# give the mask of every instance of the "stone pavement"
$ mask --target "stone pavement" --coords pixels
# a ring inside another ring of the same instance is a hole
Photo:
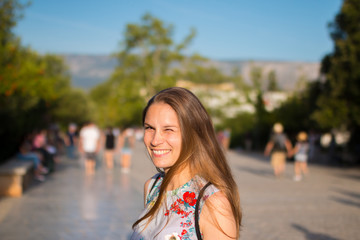
[[[143,185],[146,180],[155,173],[155,169],[146,155],[145,150],[141,143],[137,143],[131,172],[127,174],[121,173],[118,166],[109,173],[100,162],[95,176],[86,177],[80,161],[63,158],[58,170],[43,183],[34,184],[21,198],[0,198],[0,240],[38,240],[46,239],[53,240],[108,239],[127,240],[131,232],[131,225],[137,218],[143,206]],[[271,168],[267,159],[258,154],[247,154],[229,151],[228,158],[240,191],[241,201],[243,212],[243,225],[240,239],[247,240],[347,240],[360,239],[360,169],[343,169],[320,166],[310,165],[310,174],[301,182],[292,181],[293,165],[289,163],[284,177],[278,180],[273,177]]]

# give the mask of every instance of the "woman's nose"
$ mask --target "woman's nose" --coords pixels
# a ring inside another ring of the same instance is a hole
[[[162,143],[163,141],[163,137],[161,133],[162,132],[156,131],[155,130],[151,143],[154,146],[156,146]]]

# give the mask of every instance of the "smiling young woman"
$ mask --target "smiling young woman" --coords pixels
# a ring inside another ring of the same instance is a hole
[[[145,145],[154,164],[158,168],[162,168],[166,173],[169,168],[175,164],[180,155],[181,147],[181,134],[180,125],[176,113],[168,104],[162,103],[153,103],[149,108],[146,115],[144,123],[144,141]]]
[[[151,159],[160,173],[154,176],[146,182],[144,191],[145,201],[145,208],[139,219],[133,225],[134,232],[131,239],[135,240],[146,239],[238,239],[241,222],[241,214],[239,193],[223,151],[217,140],[211,119],[203,106],[196,96],[187,89],[175,87],[163,90],[150,99],[143,112],[144,138],[144,143]]]

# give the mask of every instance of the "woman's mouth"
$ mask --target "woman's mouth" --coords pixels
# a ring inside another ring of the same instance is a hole
[[[156,157],[160,157],[169,153],[171,150],[156,150],[152,149],[153,156]]]

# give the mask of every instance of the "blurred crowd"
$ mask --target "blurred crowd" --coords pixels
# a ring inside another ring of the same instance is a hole
[[[18,151],[17,158],[26,161],[32,161],[34,164],[34,174],[37,181],[45,181],[47,175],[55,171],[60,159],[59,155],[63,155],[70,159],[78,160],[84,168],[86,174],[90,175],[94,174],[98,166],[102,164],[109,170],[113,169],[116,165],[120,167],[123,173],[128,173],[131,168],[132,153],[135,145],[135,141],[141,141],[143,137],[143,132],[142,128],[134,127],[126,127],[122,128],[109,126],[102,129],[92,122],[88,122],[80,126],[74,123],[70,123],[64,132],[54,123],[47,128],[39,129],[32,132],[24,137]],[[311,131],[307,132],[303,131],[298,133],[294,141],[290,141],[285,132],[282,124],[276,123],[273,127],[269,141],[265,147],[264,154],[270,157],[270,161],[274,171],[274,176],[280,176],[284,171],[287,159],[294,160],[294,180],[299,181],[309,172],[307,164],[310,161],[328,164],[332,162],[337,162],[336,145],[335,134],[321,135]],[[231,139],[231,128],[225,128],[217,132],[217,138],[225,152],[229,150]],[[244,150],[251,151],[252,145],[251,135],[245,135]],[[321,146],[327,146],[327,154],[323,158],[321,154]]]
[[[120,167],[122,172],[126,173],[130,172],[132,152],[135,146],[135,140],[142,140],[143,130],[138,128],[128,127],[122,129],[108,126],[104,129],[99,128],[95,123],[89,122],[84,124],[80,127],[74,123],[70,123],[66,131],[61,131],[56,124],[50,125],[50,127],[36,130],[24,136],[18,152],[15,158],[25,161],[31,161],[34,165],[34,175],[36,180],[42,182],[46,180],[46,176],[56,171],[57,164],[62,160],[61,156],[66,156],[66,158],[73,160],[79,160],[85,168],[85,172],[88,176],[94,174],[97,165],[100,161],[104,162],[104,166],[109,170],[113,169],[117,162]]]
[[[64,142],[58,127],[56,125],[50,126],[52,127],[36,130],[34,131],[24,137],[20,146],[19,151],[16,157],[21,160],[28,161],[32,161],[34,164],[34,174],[36,179],[41,182],[45,181],[45,175],[49,174],[55,171],[56,167],[56,163],[59,162],[59,154],[63,152],[64,148]]]

